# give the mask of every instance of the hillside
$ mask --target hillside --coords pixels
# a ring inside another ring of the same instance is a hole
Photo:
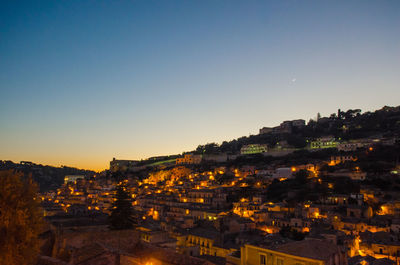
[[[15,171],[23,172],[25,176],[31,176],[39,185],[41,192],[45,191],[58,188],[64,181],[65,175],[84,175],[91,178],[95,173],[94,171],[84,170],[65,166],[61,167],[55,167],[27,162],[15,163],[11,161],[0,161],[0,170],[17,170]]]
[[[400,135],[400,106],[396,107],[388,107],[386,106],[381,109],[374,112],[369,112],[361,113],[360,109],[349,110],[331,114],[329,117],[319,117],[317,121],[311,120],[304,126],[300,128],[296,127],[291,128],[290,132],[271,132],[267,133],[241,137],[231,141],[225,141],[220,144],[214,143],[209,143],[205,145],[200,145],[192,152],[198,154],[206,154],[223,153],[234,154],[239,152],[243,145],[252,144],[266,144],[269,148],[273,148],[281,142],[286,141],[287,144],[295,148],[304,148],[307,144],[307,140],[313,139],[329,135],[345,141],[350,140],[371,137],[391,137]]]

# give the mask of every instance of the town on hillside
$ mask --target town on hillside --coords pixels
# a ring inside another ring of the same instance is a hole
[[[177,155],[154,157],[142,160],[111,159],[109,169],[99,173],[65,167],[55,168],[24,162],[1,161],[0,170],[18,170],[33,177],[40,187],[39,198],[47,226],[40,235],[40,264],[95,264],[178,265],[191,264],[266,265],[400,265],[400,106],[383,108],[373,112],[362,112],[358,109],[338,112],[326,117],[320,116],[307,122],[301,119],[282,122],[279,126],[259,128],[259,134],[224,142],[200,145],[194,150]]]

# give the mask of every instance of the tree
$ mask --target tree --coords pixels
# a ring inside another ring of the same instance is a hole
[[[133,209],[130,195],[125,185],[121,182],[117,187],[116,192],[116,199],[112,205],[111,214],[109,218],[110,224],[110,228],[117,230],[128,229],[132,228],[135,222],[134,221],[133,213],[134,213]]]
[[[39,198],[37,194],[38,187],[31,178],[24,178],[22,173],[17,173],[11,170],[0,171],[0,264],[18,265],[19,264],[35,264],[39,250],[39,243],[38,236],[43,226],[43,213],[40,207]]]
[[[298,135],[290,134],[286,137],[288,144],[291,145],[296,148],[304,148],[307,144],[306,140],[305,138]]]
[[[306,182],[307,182],[307,178],[308,178],[310,174],[309,173],[307,170],[302,169],[295,173],[295,177],[296,181],[300,184],[302,184]]]

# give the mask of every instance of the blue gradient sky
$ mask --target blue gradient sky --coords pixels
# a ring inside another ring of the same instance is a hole
[[[68,165],[99,170],[107,167],[111,158],[137,159],[192,150],[199,144],[228,140],[245,135],[256,134],[261,127],[278,125],[282,120],[300,118],[308,120],[319,112],[324,116],[341,109],[360,108],[364,111],[400,104],[400,1],[221,1],[201,1],[1,1],[0,9],[0,159],[25,160],[54,165]]]

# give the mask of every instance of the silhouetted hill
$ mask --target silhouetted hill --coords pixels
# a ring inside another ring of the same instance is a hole
[[[347,140],[364,138],[377,136],[380,137],[391,137],[400,135],[400,106],[396,107],[390,107],[386,106],[381,109],[374,112],[369,112],[361,113],[361,109],[352,109],[345,111],[339,111],[330,115],[329,117],[319,117],[318,121],[314,120],[310,120],[305,126],[300,128],[296,127],[292,128],[290,133],[276,131],[267,133],[241,137],[231,141],[225,141],[221,144],[211,143],[204,145],[200,145],[192,153],[202,154],[225,153],[229,153],[233,154],[238,153],[243,145],[252,144],[267,144],[269,148],[274,148],[278,144],[284,141],[289,145],[296,148],[302,148],[306,146],[307,140],[321,137],[329,135],[342,140]]]
[[[41,191],[45,191],[57,188],[64,182],[65,175],[84,175],[91,178],[95,173],[94,171],[84,170],[65,166],[59,167],[55,167],[27,162],[21,161],[21,163],[15,163],[11,161],[0,161],[0,170],[17,170],[15,171],[23,172],[25,176],[31,176],[39,185]]]

